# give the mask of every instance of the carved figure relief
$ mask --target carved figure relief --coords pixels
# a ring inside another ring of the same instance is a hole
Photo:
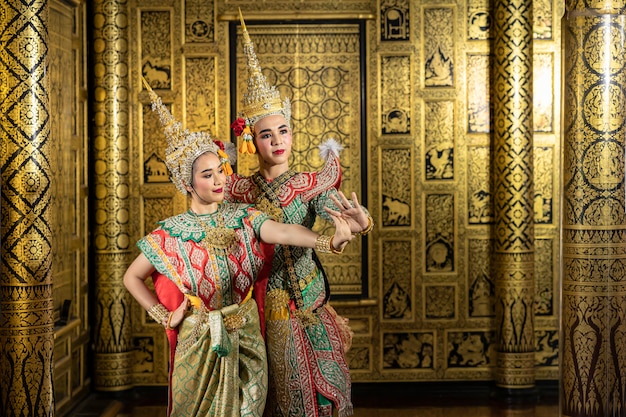
[[[371,357],[370,359],[371,352],[369,346],[357,346],[353,344],[349,351],[346,354],[346,359],[349,366],[351,372],[355,371],[364,370],[369,370],[371,367]]]
[[[411,300],[409,295],[397,282],[393,282],[392,284],[383,298],[384,318],[389,319],[404,319],[409,318],[411,311]]]
[[[154,340],[152,336],[137,336],[132,338],[134,356],[135,360],[133,368],[133,372],[138,373],[150,373],[154,372]]]
[[[214,1],[210,0],[184,0],[185,14],[185,38],[186,42],[214,42]]]
[[[554,157],[554,149],[551,147],[535,147],[533,152],[534,164],[533,168],[534,186],[534,220],[536,224],[551,224],[553,216],[554,173],[553,175],[554,165],[553,161]]]
[[[153,153],[145,162],[144,167],[144,182],[147,183],[156,183],[154,182],[169,183],[169,173],[166,166],[164,161],[157,155]]]
[[[454,75],[453,71],[454,67],[453,57],[455,36],[454,29],[453,9],[449,8],[426,8],[424,11],[424,52],[425,60],[424,67],[425,87],[445,87],[454,85]]]
[[[495,314],[495,285],[491,276],[491,255],[493,252],[493,242],[489,239],[470,239],[468,242],[468,257],[469,261],[468,266],[468,313],[469,317],[493,317]]]
[[[382,166],[387,167],[393,167],[393,169],[384,169],[381,174],[382,194],[382,223],[384,227],[410,226],[412,222],[411,197],[412,172],[411,153],[411,149],[384,149],[381,153],[381,158]]]
[[[397,240],[395,241],[384,241],[383,245],[384,249],[383,253],[382,276],[382,317],[386,320],[411,320],[413,312],[413,304],[412,293],[413,289],[412,278],[412,259],[411,242],[406,240]]]
[[[471,147],[467,149],[468,159],[467,173],[468,181],[468,222],[471,224],[488,224],[493,222],[494,217],[492,205],[492,201],[490,177],[490,165],[489,163],[490,151],[489,147]]]
[[[469,13],[468,20],[468,39],[473,40],[484,40],[490,38],[490,32],[492,25],[492,19],[490,14],[488,10],[484,9],[485,10],[479,10]]]
[[[405,0],[386,0],[381,2],[381,41],[402,41],[409,40],[410,30],[409,7],[410,3]]]
[[[454,270],[454,217],[452,214],[454,210],[454,199],[452,195],[448,194],[431,194],[426,197],[425,208],[426,206],[425,232],[426,238],[425,269],[427,273],[438,272],[450,272]]]
[[[166,11],[145,11],[141,13],[141,35],[142,43],[141,47],[142,55],[142,64],[141,73],[153,89],[170,89],[172,84],[171,77],[172,66],[171,61],[171,48],[170,31],[162,28],[170,28],[170,13]]]
[[[426,332],[416,332],[412,333],[388,333],[383,336],[383,369],[409,369],[432,368],[434,356],[434,334]]]
[[[449,368],[461,368],[484,367],[490,366],[495,353],[493,344],[494,338],[493,332],[487,331],[473,331],[469,332],[452,332],[448,333],[448,349],[447,364]]]
[[[215,117],[217,112],[214,91],[216,83],[215,76],[215,59],[212,57],[194,57],[185,59],[186,73],[186,96],[185,94],[187,128],[197,131],[207,131],[215,137],[217,137],[217,129]]]
[[[410,86],[411,88],[411,69],[409,56],[387,56],[382,58],[381,67],[381,82],[382,86],[381,90],[382,106],[381,110],[382,120],[382,133],[387,134],[410,133],[411,116],[410,115],[411,103],[410,99],[411,95]]]
[[[454,103],[451,101],[427,101],[425,104],[425,145],[426,149],[425,164],[426,180],[434,180],[453,179],[454,175]]]
[[[540,316],[551,316],[554,312],[554,281],[553,264],[554,260],[553,251],[553,241],[550,239],[535,239],[535,300],[534,307],[535,315]]]
[[[164,162],[165,139],[159,129],[159,121],[157,116],[152,112],[149,104],[143,104],[142,109],[143,115],[142,120],[143,136],[143,155],[146,158],[143,163],[143,174],[145,183],[169,183],[169,172]]]
[[[456,287],[449,285],[429,285],[425,287],[425,319],[453,319],[456,315]]]

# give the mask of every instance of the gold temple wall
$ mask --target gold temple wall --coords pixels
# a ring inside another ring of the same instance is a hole
[[[55,407],[60,414],[85,395],[93,379],[97,390],[119,390],[138,385],[167,384],[167,343],[161,327],[151,321],[121,286],[122,273],[137,252],[134,242],[154,227],[155,221],[186,209],[186,203],[169,182],[164,163],[164,140],[139,79],[143,74],[187,128],[207,130],[222,140],[232,138],[229,126],[237,107],[242,77],[237,29],[237,6],[242,8],[261,60],[283,92],[299,100],[295,121],[294,165],[301,169],[319,168],[316,144],[331,135],[343,142],[344,191],[357,191],[374,217],[376,228],[367,238],[353,244],[343,258],[324,258],[333,285],[333,305],[349,319],[356,336],[348,355],[353,381],[494,381],[499,349],[496,303],[504,299],[497,290],[494,232],[498,215],[493,177],[498,161],[494,156],[493,79],[495,16],[487,1],[454,2],[397,0],[384,1],[288,1],[264,2],[221,0],[99,0],[88,9],[81,1],[46,1],[46,39],[36,54],[15,53],[10,40],[34,39],[15,26],[5,32],[0,57],[0,91],[5,107],[15,102],[14,88],[25,88],[4,69],[21,68],[22,60],[46,59],[50,69],[40,86],[29,85],[53,115],[41,131],[42,170],[35,170],[6,157],[21,150],[19,117],[2,119],[2,255],[0,345],[3,404],[11,393],[10,372],[43,372],[37,364],[17,369],[16,336],[37,311],[37,334],[18,337],[25,350],[44,353],[43,376],[54,381]],[[560,138],[560,19],[563,9],[559,2],[534,1],[532,29],[532,142],[523,163],[532,167],[532,201],[523,200],[534,223],[534,262],[522,266],[534,282],[534,377],[538,380],[558,379],[559,172]],[[11,232],[20,229],[26,220],[40,224],[40,251],[29,252],[26,239]],[[43,207],[30,207],[21,197],[39,193],[29,178],[44,180]],[[51,386],[24,386],[25,395],[51,401]],[[47,266],[29,280],[23,270],[35,261]],[[71,299],[68,324],[56,326],[66,299]],[[8,25],[14,11],[4,3],[0,8],[1,25]],[[95,347],[95,363],[87,363],[88,343]],[[21,268],[19,274],[10,274],[6,264]],[[86,25],[93,27],[87,52]],[[10,403],[17,415],[24,402]],[[252,169],[254,161],[243,162],[240,169]],[[276,15],[288,23],[276,26]],[[19,218],[14,210],[30,213]],[[88,92],[88,74],[94,86]]]
[[[491,102],[494,17],[488,2],[473,1],[466,4],[406,1],[329,1],[257,3],[250,1],[152,1],[130,2],[130,67],[134,105],[132,137],[138,138],[131,155],[131,185],[138,238],[153,228],[155,221],[185,209],[185,202],[169,184],[164,169],[164,142],[145,91],[140,91],[139,74],[144,75],[174,113],[189,129],[204,129],[221,139],[230,139],[231,107],[237,108],[242,75],[239,60],[230,53],[241,54],[237,33],[237,7],[242,9],[261,63],[280,90],[307,102],[307,114],[319,116],[324,113],[323,98],[343,97],[338,111],[330,119],[343,119],[343,124],[330,122],[328,130],[344,144],[345,191],[358,191],[375,219],[376,228],[346,260],[329,267],[335,307],[349,317],[356,338],[348,355],[353,381],[494,381],[498,345],[495,307],[498,297],[494,272],[494,206]],[[523,160],[532,168],[533,191],[527,202],[534,224],[534,261],[528,274],[533,276],[533,293],[534,379],[545,380],[558,379],[558,256],[560,120],[560,3],[533,2],[532,91],[531,161]],[[132,314],[132,343],[135,354],[133,380],[136,385],[166,384],[167,345],[162,332],[135,303]],[[319,124],[295,118],[294,163],[300,170],[319,166],[314,146],[325,135],[315,130]],[[327,86],[320,75],[324,67],[343,73],[342,83]],[[342,59],[326,57],[335,42]],[[254,168],[254,160],[240,162],[240,170]],[[289,22],[278,29],[273,21],[276,15]],[[354,88],[355,77],[362,77],[365,89]],[[365,121],[363,131],[358,124],[362,113]],[[363,53],[350,55],[355,48],[362,48]],[[321,28],[316,36],[311,21]]]
[[[0,338],[1,399],[14,415],[24,411],[26,397],[13,395],[16,389],[62,413],[86,395],[93,378],[97,390],[120,390],[136,385],[167,384],[167,345],[163,334],[123,289],[120,278],[136,251],[134,242],[154,227],[155,221],[185,209],[185,202],[168,181],[163,161],[165,145],[138,77],[143,74],[188,128],[207,130],[219,138],[230,138],[231,110],[236,111],[242,79],[236,8],[241,7],[259,51],[260,62],[283,92],[299,100],[295,121],[294,165],[301,169],[316,169],[320,162],[314,147],[331,134],[343,142],[344,191],[358,191],[375,219],[376,229],[341,258],[324,259],[334,290],[333,305],[349,318],[356,337],[348,356],[354,381],[494,381],[499,351],[497,302],[508,299],[497,286],[509,262],[496,260],[495,223],[504,216],[496,208],[494,173],[506,166],[494,157],[493,76],[495,21],[488,1],[471,1],[466,4],[419,1],[278,1],[271,4],[252,1],[156,0],[103,0],[92,3],[89,12],[83,1],[37,2],[39,9],[18,10],[13,2],[0,5],[0,24],[5,28],[0,55],[0,91],[5,117],[2,121],[2,256]],[[519,232],[534,241],[534,261],[518,264],[534,282],[534,377],[538,380],[558,379],[559,170],[560,140],[560,2],[532,2],[532,141],[523,163],[532,169],[532,201],[521,199],[534,223],[534,234]],[[9,376],[33,372],[42,373],[44,383],[19,386]],[[20,139],[39,123],[41,127],[29,148]],[[41,353],[40,362],[17,366],[33,351]],[[71,300],[67,324],[58,323],[67,299]],[[29,67],[41,82],[15,75]],[[14,92],[31,91],[27,98],[39,97],[40,108]],[[86,362],[89,342],[95,347],[95,363]],[[19,23],[32,18],[40,36]],[[52,411],[44,406],[30,414],[45,415]],[[87,52],[87,26],[94,28]],[[573,374],[565,374],[566,387],[572,387]],[[46,62],[50,70],[44,75],[38,62]],[[27,162],[25,150],[39,152]],[[289,23],[276,26],[275,15]],[[43,267],[28,275],[39,262]]]

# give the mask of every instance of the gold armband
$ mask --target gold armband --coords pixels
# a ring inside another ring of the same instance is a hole
[[[371,216],[369,214],[368,217],[368,223],[367,227],[363,230],[362,231],[353,233],[354,236],[362,236],[366,235],[371,232],[371,231],[373,228],[373,220]]]
[[[316,240],[315,250],[320,253],[328,253],[339,254],[343,253],[343,248],[340,250],[335,249],[332,244],[334,236],[323,235],[319,235]]]
[[[167,318],[170,313],[165,307],[165,306],[159,303],[152,306],[148,309],[148,313],[152,319],[153,319],[158,323],[162,325],[163,325],[163,320]]]

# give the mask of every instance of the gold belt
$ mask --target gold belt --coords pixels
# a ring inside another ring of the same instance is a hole
[[[224,326],[229,333],[231,333],[243,327],[247,322],[246,316],[252,307],[254,303],[244,302],[237,310],[235,313],[229,313],[228,311],[224,311],[228,308],[222,310]]]

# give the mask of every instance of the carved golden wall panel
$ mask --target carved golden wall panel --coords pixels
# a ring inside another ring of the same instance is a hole
[[[185,117],[188,129],[195,130],[207,131],[215,138],[223,140],[228,140],[228,138],[219,138],[216,118],[217,110],[216,106],[225,106],[227,101],[222,98],[215,100],[217,88],[216,59],[213,57],[188,57],[184,59],[185,89]]]
[[[410,5],[410,0],[392,0],[388,1],[382,2],[380,10],[380,19],[381,25],[380,32],[381,34],[380,39],[383,41],[409,41],[411,32]]]
[[[382,269],[380,272],[382,278],[381,295],[383,309],[382,314],[382,320],[413,322],[415,317],[416,301],[415,287],[413,278],[414,272],[414,267],[412,262],[413,256],[413,246],[410,240],[385,240],[381,242],[382,244]]]
[[[424,213],[425,217],[424,230],[424,239],[423,264],[425,273],[450,273],[455,272],[455,254],[456,250],[455,243],[455,211],[454,196],[450,194],[429,194],[424,197]]]
[[[458,291],[456,285],[450,285],[442,283],[424,285],[424,299],[423,303],[424,307],[423,316],[425,320],[457,319],[458,315],[457,311],[458,307],[457,303],[458,299],[457,295]]]
[[[492,16],[489,7],[489,1],[483,0],[475,0],[467,3],[467,40],[486,40],[491,38],[492,22]]]
[[[454,108],[454,102],[447,100],[429,100],[424,102],[424,153],[425,157],[424,166],[425,175],[427,181],[440,180],[452,180],[454,177],[454,154],[455,142],[454,133],[455,129]]]
[[[173,66],[171,31],[172,25],[172,21],[171,10],[141,10],[140,15],[141,57],[141,73],[153,89],[157,89],[168,90],[172,88],[172,72],[176,70]]]
[[[465,72],[467,88],[466,93],[467,100],[466,104],[467,118],[467,133],[488,133],[490,130],[490,99],[489,95],[490,71],[490,57],[486,54],[478,54],[470,53],[467,57]]]
[[[412,115],[411,106],[411,62],[409,56],[383,56],[381,59],[381,94],[382,134],[411,134],[411,119]]]
[[[380,179],[381,199],[382,207],[380,208],[382,220],[380,227],[385,228],[402,228],[413,224],[414,207],[413,194],[412,190],[414,166],[413,159],[414,154],[410,148],[388,148],[380,150],[380,166],[381,164]]]
[[[474,318],[489,318],[495,316],[495,306],[496,302],[495,293],[495,284],[491,269],[491,255],[493,252],[493,242],[486,238],[481,239],[470,239],[468,242],[468,257],[471,261],[468,266],[468,275],[467,296],[463,303],[467,308],[464,313],[469,317]]]
[[[185,43],[200,43],[213,42],[215,38],[215,29],[214,18],[215,2],[210,0],[186,0],[184,3],[184,9]]]
[[[344,190],[362,193],[377,225],[366,241],[351,243],[351,253],[324,261],[333,283],[333,302],[340,313],[348,316],[356,337],[347,356],[354,381],[493,381],[497,344],[495,309],[498,296],[493,266],[494,189],[491,109],[494,18],[488,2],[480,0],[461,5],[422,1],[277,1],[271,4],[249,0],[132,1],[131,33],[136,35],[129,47],[138,60],[132,63],[132,81],[136,105],[132,171],[137,220],[135,241],[153,228],[155,221],[185,209],[186,203],[169,183],[164,168],[164,141],[138,77],[143,74],[187,128],[207,130],[220,139],[233,140],[229,127],[246,79],[237,23],[237,7],[241,7],[264,74],[294,103],[294,168],[318,170],[317,144],[332,136],[343,144]],[[532,3],[536,13],[533,26],[535,75],[532,88],[537,100],[532,112],[535,143],[532,148],[535,190],[528,214],[535,220],[537,257],[533,263],[517,262],[537,277],[533,285],[537,324],[532,342],[538,378],[556,379],[558,375],[558,230],[560,63],[559,5],[544,1]],[[132,312],[133,382],[140,385],[166,384],[166,342],[161,329],[147,320],[135,303]],[[241,159],[238,170],[246,172],[255,168],[255,159]],[[279,25],[274,24],[277,11],[289,22]]]
[[[454,39],[456,39],[455,32],[455,28],[454,9],[447,7],[445,8],[425,6],[423,13],[423,28],[424,80],[424,87],[454,87],[454,82],[455,50]]]
[[[467,169],[466,174],[468,179],[467,184],[468,205],[467,210],[467,218],[469,224],[488,224],[492,223],[494,218],[491,193],[492,185],[490,181],[490,154],[488,146],[472,146],[467,149]]]

